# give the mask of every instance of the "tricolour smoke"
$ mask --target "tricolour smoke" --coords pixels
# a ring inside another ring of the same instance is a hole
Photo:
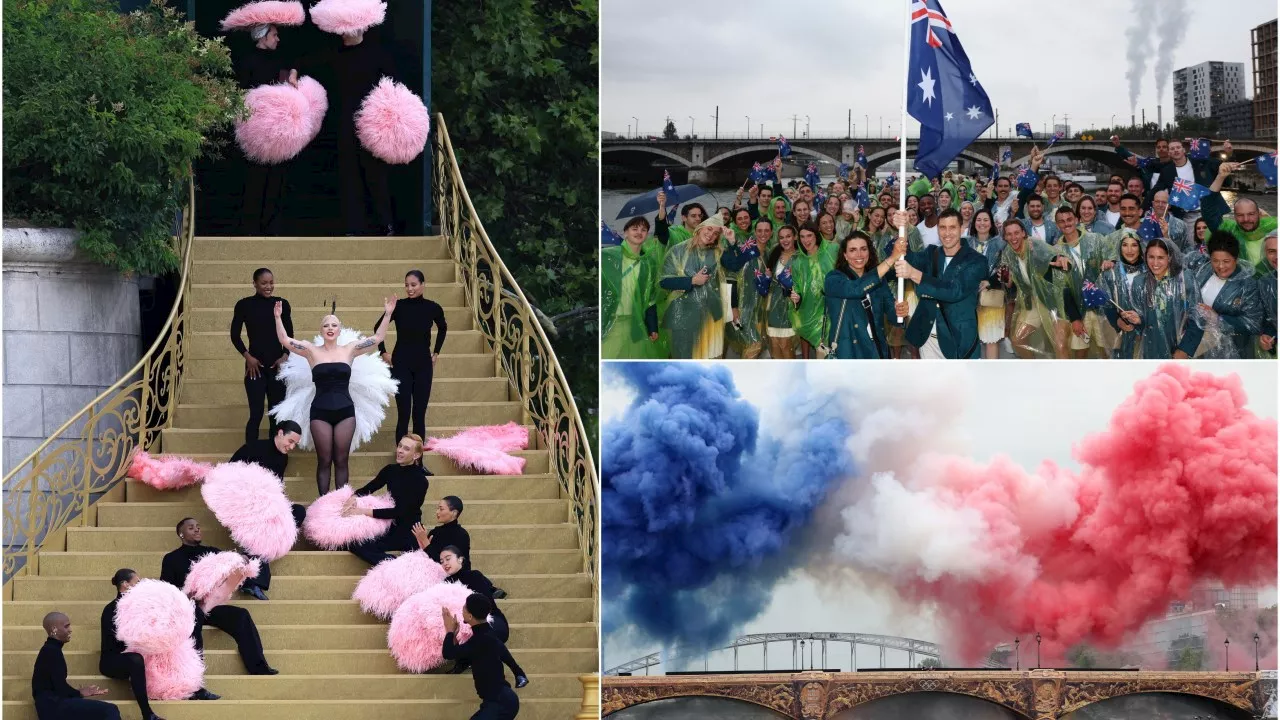
[[[1158,19],[1156,26],[1158,37],[1157,57],[1154,67],[1158,103],[1163,101],[1165,89],[1170,79],[1174,64],[1173,55],[1185,36],[1190,16],[1187,6],[1186,0],[1165,0],[1159,4]]]
[[[1246,398],[1236,375],[1221,378],[1170,364],[1136,385],[1133,393],[1113,414],[1108,428],[1074,445],[1074,456],[1082,469],[1075,473],[1048,462],[1032,473],[1003,458],[984,465],[959,456],[926,456],[909,471],[875,475],[871,490],[843,510],[844,530],[833,542],[839,562],[869,580],[889,581],[905,599],[934,605],[950,629],[950,647],[966,662],[977,661],[999,642],[1041,633],[1045,660],[1060,659],[1069,647],[1083,641],[1114,648],[1147,621],[1163,615],[1171,600],[1186,596],[1196,581],[1214,579],[1228,586],[1272,584],[1277,568],[1277,427],[1274,420],[1259,418],[1245,408]]]
[[[620,363],[609,367],[636,395],[623,417],[604,426],[602,437],[603,590],[606,633],[629,633],[627,641],[655,641],[670,649],[704,649],[723,643],[767,606],[774,585],[796,565],[801,533],[835,481],[854,475],[854,463],[844,443],[851,433],[845,400],[820,394],[803,382],[793,394],[784,386],[764,389],[780,396],[789,422],[774,432],[760,433],[758,411],[741,397],[726,367],[672,363]]]
[[[1132,23],[1125,33],[1127,44],[1126,53],[1127,67],[1125,75],[1128,83],[1131,114],[1136,112],[1136,108],[1152,47],[1151,19],[1160,13],[1162,6],[1157,0],[1133,0],[1133,18]]]

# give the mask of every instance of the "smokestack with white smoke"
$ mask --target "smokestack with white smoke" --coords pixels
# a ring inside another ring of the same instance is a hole
[[[1186,0],[1163,0],[1159,5],[1156,27],[1158,38],[1157,57],[1154,68],[1158,102],[1162,100],[1174,66],[1174,53],[1184,39],[1190,16],[1187,6]]]
[[[1135,113],[1147,67],[1148,59],[1152,51],[1152,38],[1149,19],[1159,11],[1162,6],[1157,0],[1133,0],[1133,18],[1131,26],[1126,30],[1127,48],[1126,53],[1127,67],[1125,75],[1128,82],[1131,114]]]

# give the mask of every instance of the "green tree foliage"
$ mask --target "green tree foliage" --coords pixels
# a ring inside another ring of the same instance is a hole
[[[597,401],[598,327],[598,6],[594,0],[571,2],[544,0],[486,0],[481,3],[436,2],[432,10],[432,112],[443,112],[470,196],[491,240],[532,304],[555,321],[553,344],[587,425],[592,426]]]
[[[940,660],[936,658],[924,658],[918,665],[919,668],[925,669],[942,667],[942,664]]]
[[[671,140],[677,139],[678,135],[676,127],[672,120],[668,119],[668,120],[664,129],[663,134],[664,139]]]
[[[3,82],[4,215],[47,226],[72,227],[82,231],[81,246],[91,258],[122,271],[155,274],[176,268],[177,258],[170,241],[174,218],[187,199],[187,177],[194,158],[217,149],[209,139],[230,124],[243,99],[232,78],[229,52],[220,42],[202,38],[162,1],[123,15],[113,0],[4,0]]]
[[[1176,659],[1170,666],[1170,670],[1193,671],[1199,671],[1203,669],[1203,659],[1204,652],[1202,648],[1192,647],[1184,647],[1177,655]]]

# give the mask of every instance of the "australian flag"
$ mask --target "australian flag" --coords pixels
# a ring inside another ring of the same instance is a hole
[[[1257,169],[1264,177],[1268,185],[1273,186],[1277,186],[1277,153],[1270,153],[1272,154],[1258,156],[1256,159]]]
[[[778,148],[779,156],[784,158],[791,155],[791,148],[784,136],[780,136],[778,142]]]
[[[938,0],[913,0],[911,7],[911,31],[907,110],[921,125],[920,138],[915,168],[927,177],[936,177],[972,142],[993,123],[991,102],[972,71],[969,61]]]
[[[1046,149],[1050,147],[1064,137],[1064,133],[1060,131],[1054,133],[1046,145]]]
[[[839,179],[844,180],[849,180],[850,166],[845,163],[841,163],[838,168],[837,173]]]
[[[858,207],[864,209],[870,206],[871,202],[865,183],[860,185],[856,194],[855,199]]]
[[[762,181],[765,177],[765,176],[762,166],[759,162],[754,162],[748,178],[751,182],[758,183]]]
[[[623,237],[610,227],[602,220],[601,225],[602,230],[601,243],[602,246],[608,246],[621,245],[623,241]]]
[[[1206,138],[1201,138],[1195,139],[1187,138],[1186,143],[1188,157],[1194,160],[1201,160],[1208,159],[1211,153],[1211,146],[1210,141]]]
[[[669,208],[666,219],[668,224],[673,224],[676,215],[678,204],[676,189],[668,171],[664,170],[662,186],[662,191],[666,194]]]
[[[1201,199],[1210,194],[1209,188],[1197,183],[1191,183],[1179,178],[1174,180],[1169,196],[1169,202],[1175,206],[1185,211],[1193,211],[1199,208]]]
[[[820,182],[820,178],[818,172],[816,163],[811,162],[806,166],[805,182],[816,191]]]
[[[897,175],[896,171],[890,173],[890,174],[886,180],[885,184],[885,188],[892,187],[896,184],[897,179]]]
[[[1034,138],[1030,123],[1017,123],[1015,129],[1017,137]]]
[[[1147,217],[1142,220],[1138,228],[1138,236],[1144,245],[1149,242],[1155,239],[1161,238],[1163,234],[1160,224],[1154,219]]]
[[[1024,166],[1018,172],[1016,178],[1017,185],[1020,190],[1034,190],[1038,182],[1039,178],[1038,174],[1029,168]]]
[[[868,167],[868,160],[864,150],[864,145],[858,145],[856,149],[856,163],[865,169]]]

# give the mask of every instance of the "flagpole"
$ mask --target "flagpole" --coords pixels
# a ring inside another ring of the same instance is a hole
[[[903,76],[904,80],[901,106],[900,137],[899,212],[905,213],[905,203],[907,187],[906,178],[906,125],[908,97],[910,58],[911,0],[903,0],[907,6],[907,12],[904,19],[904,41],[903,45],[904,55]],[[905,280],[900,274],[897,279],[897,303],[904,303],[905,289]],[[905,223],[899,228],[899,241],[905,241],[907,231]],[[897,316],[898,325],[904,323],[904,318]]]

